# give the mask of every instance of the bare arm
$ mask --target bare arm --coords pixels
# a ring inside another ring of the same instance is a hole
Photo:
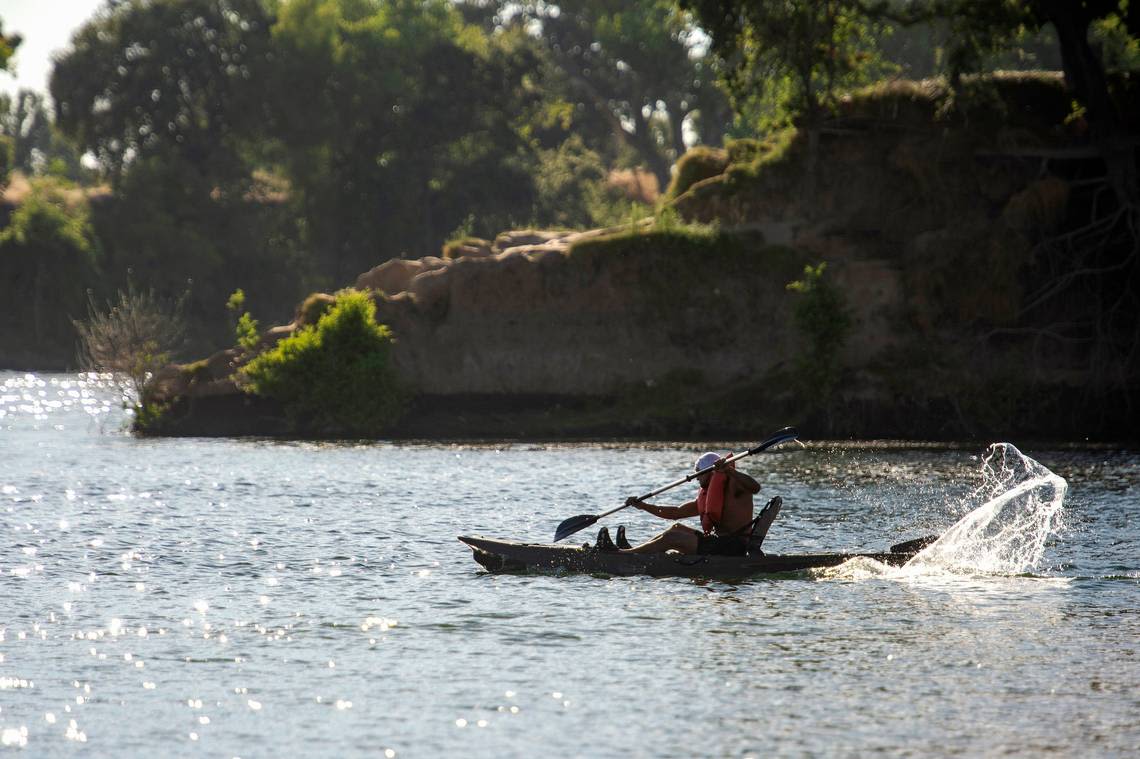
[[[689,517],[697,516],[698,510],[696,501],[691,501],[679,506],[659,506],[639,501],[634,498],[629,498],[627,504],[663,519],[677,520]]]

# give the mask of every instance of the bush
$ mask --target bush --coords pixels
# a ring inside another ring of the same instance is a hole
[[[393,340],[390,329],[375,322],[375,304],[366,294],[349,290],[338,294],[335,305],[313,326],[304,326],[293,335],[280,341],[274,348],[254,358],[241,370],[241,380],[251,392],[281,401],[295,429],[301,431],[328,434],[376,435],[382,432],[399,418],[405,408],[406,396],[390,364],[390,350]]]
[[[89,299],[87,320],[73,322],[79,337],[80,364],[86,370],[113,373],[141,418],[149,411],[150,403],[145,395],[146,382],[170,361],[184,343],[185,329],[183,310],[185,298],[173,304],[159,299],[152,290],[141,292],[129,286],[127,292],[119,291],[115,302],[107,302],[105,311],[97,307],[93,299]]]
[[[85,311],[87,288],[95,283],[98,273],[98,256],[89,221],[89,209],[85,198],[55,180],[36,179],[31,181],[31,190],[12,213],[9,226],[0,233],[0,337],[8,346],[30,350],[42,357],[58,356],[66,362],[74,351],[74,333],[70,319]]]
[[[845,307],[842,293],[822,278],[827,264],[822,262],[815,267],[808,265],[804,267],[802,279],[789,283],[786,288],[799,296],[793,308],[793,320],[807,343],[796,357],[797,369],[801,377],[802,387],[809,400],[827,403],[839,379],[841,368],[838,356],[851,327],[850,318]]]
[[[227,301],[226,308],[236,319],[234,323],[234,332],[237,346],[246,353],[252,353],[260,343],[261,339],[258,322],[249,311],[243,311],[246,298],[244,291],[239,288],[232,293]]]

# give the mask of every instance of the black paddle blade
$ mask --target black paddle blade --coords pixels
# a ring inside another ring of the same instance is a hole
[[[581,515],[569,518],[560,523],[556,530],[554,541],[557,542],[581,530],[594,524],[598,521],[599,516],[595,515]]]
[[[749,451],[750,454],[755,454],[763,451],[773,446],[789,441],[798,439],[798,433],[796,429],[792,427],[785,427]]]
[[[937,540],[941,536],[935,535],[930,535],[896,544],[890,547],[890,553],[916,553]]]

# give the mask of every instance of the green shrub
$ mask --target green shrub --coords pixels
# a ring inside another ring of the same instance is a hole
[[[33,179],[30,191],[12,213],[9,225],[0,232],[0,342],[29,348],[42,355],[61,354],[71,356],[75,337],[71,319],[83,313],[87,303],[87,288],[95,284],[98,276],[98,253],[89,221],[89,209],[85,198],[71,193],[58,181],[47,179]]]
[[[227,302],[226,307],[236,318],[234,325],[234,332],[237,345],[247,353],[251,353],[256,349],[260,342],[259,322],[248,311],[244,311],[246,297],[243,290],[239,288],[232,293]]]
[[[255,351],[261,340],[258,321],[248,312],[244,312],[238,319],[235,329],[235,334],[238,346],[247,352]]]
[[[803,278],[789,283],[786,288],[799,296],[793,308],[793,318],[806,343],[796,358],[797,370],[801,376],[802,388],[810,400],[827,402],[839,380],[841,370],[839,353],[852,325],[845,306],[842,293],[829,282],[823,279],[826,263],[822,262],[816,266],[806,265],[803,271]]]
[[[390,350],[393,340],[390,329],[375,322],[375,304],[365,293],[345,290],[338,295],[335,305],[313,326],[306,326],[255,358],[242,369],[242,380],[253,393],[280,400],[297,430],[322,434],[376,435],[380,433],[398,419],[405,407],[406,396],[390,364]]]

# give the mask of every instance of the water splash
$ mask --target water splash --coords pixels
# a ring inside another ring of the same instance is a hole
[[[1036,568],[1043,556],[1047,539],[1061,530],[1062,507],[1067,485],[1065,480],[1007,442],[991,445],[982,461],[982,484],[962,500],[962,505],[970,511],[932,544],[910,561],[904,569],[908,573],[936,571],[1006,575],[1022,574]]]

